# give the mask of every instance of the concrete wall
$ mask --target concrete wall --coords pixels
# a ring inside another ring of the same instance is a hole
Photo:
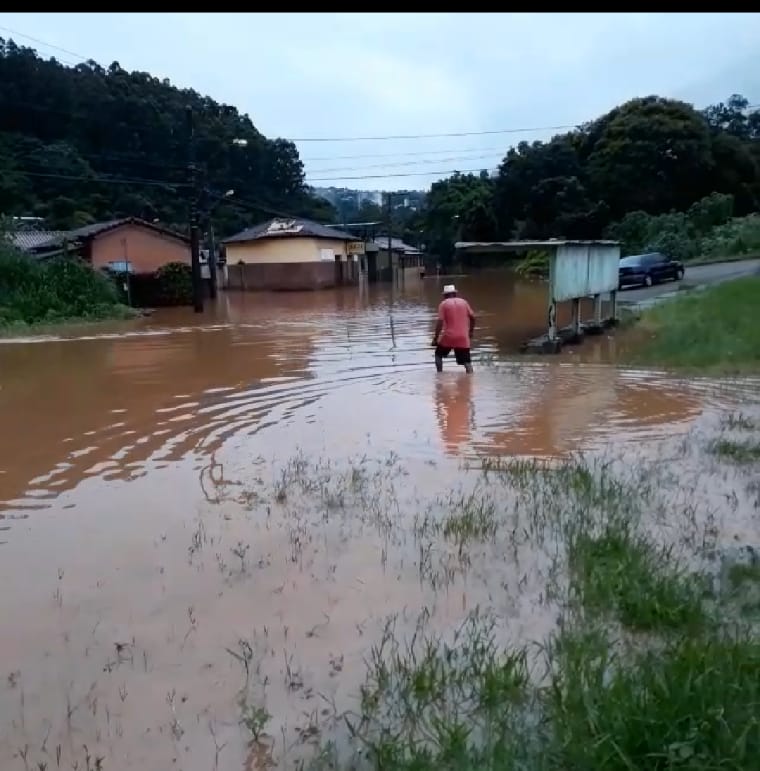
[[[322,250],[331,249],[335,255],[340,255],[344,260],[346,253],[346,242],[338,240],[318,239],[303,237],[276,237],[240,243],[231,243],[226,245],[227,262],[231,266],[237,265],[241,261],[248,264],[262,264],[323,262],[321,255]]]
[[[226,275],[225,289],[251,291],[259,290],[282,291],[300,291],[321,289],[344,285],[354,285],[359,283],[359,263],[351,261],[315,262],[284,263],[238,264],[228,261],[225,269]]]
[[[125,225],[93,238],[91,243],[90,256],[93,267],[98,268],[107,267],[109,263],[128,260],[132,264],[134,273],[152,273],[162,266],[172,262],[181,262],[189,264],[191,260],[189,244],[177,239],[137,225]]]

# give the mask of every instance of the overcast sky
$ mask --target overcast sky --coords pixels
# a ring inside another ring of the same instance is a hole
[[[760,14],[157,14],[88,14],[0,13],[0,34],[72,65],[90,57],[105,66],[117,60],[123,68],[144,70],[246,111],[265,136],[296,139],[310,184],[375,189],[423,189],[455,169],[462,171],[496,167],[508,147],[521,140],[546,139],[554,132],[550,128],[588,121],[629,98],[653,94],[684,99],[701,107],[740,92],[754,104],[760,102]],[[470,136],[348,141],[344,138],[466,133]],[[305,141],[325,137],[344,141]]]

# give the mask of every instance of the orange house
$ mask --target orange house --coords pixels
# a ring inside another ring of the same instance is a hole
[[[189,239],[183,235],[164,227],[133,217],[88,225],[65,233],[46,243],[43,248],[63,247],[78,253],[95,268],[115,268],[129,264],[129,272],[136,274],[150,274],[168,263],[177,262],[190,264],[191,258]]]

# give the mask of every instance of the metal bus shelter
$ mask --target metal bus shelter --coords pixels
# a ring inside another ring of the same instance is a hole
[[[527,344],[528,349],[556,352],[561,348],[563,340],[578,339],[585,333],[599,332],[606,326],[614,324],[617,318],[616,297],[619,278],[620,242],[609,240],[576,240],[548,239],[550,240],[490,242],[458,242],[454,245],[458,253],[528,252],[535,249],[549,253],[549,270],[547,308],[547,334]],[[572,301],[572,324],[563,336],[557,326],[557,303]],[[581,320],[581,299],[591,297],[594,301],[594,312],[593,321],[584,325]],[[606,319],[602,319],[602,295],[608,293],[610,297],[610,316]]]

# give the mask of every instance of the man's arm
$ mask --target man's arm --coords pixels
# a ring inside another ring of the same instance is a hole
[[[438,317],[436,323],[433,337],[431,345],[435,348],[438,344],[438,340],[443,329],[443,315],[442,304],[439,304],[438,311]]]
[[[469,323],[469,336],[472,337],[475,329],[476,317],[472,309],[468,303]]]
[[[434,347],[437,346],[439,338],[443,328],[443,321],[439,318],[436,322],[434,333],[431,345]]]

